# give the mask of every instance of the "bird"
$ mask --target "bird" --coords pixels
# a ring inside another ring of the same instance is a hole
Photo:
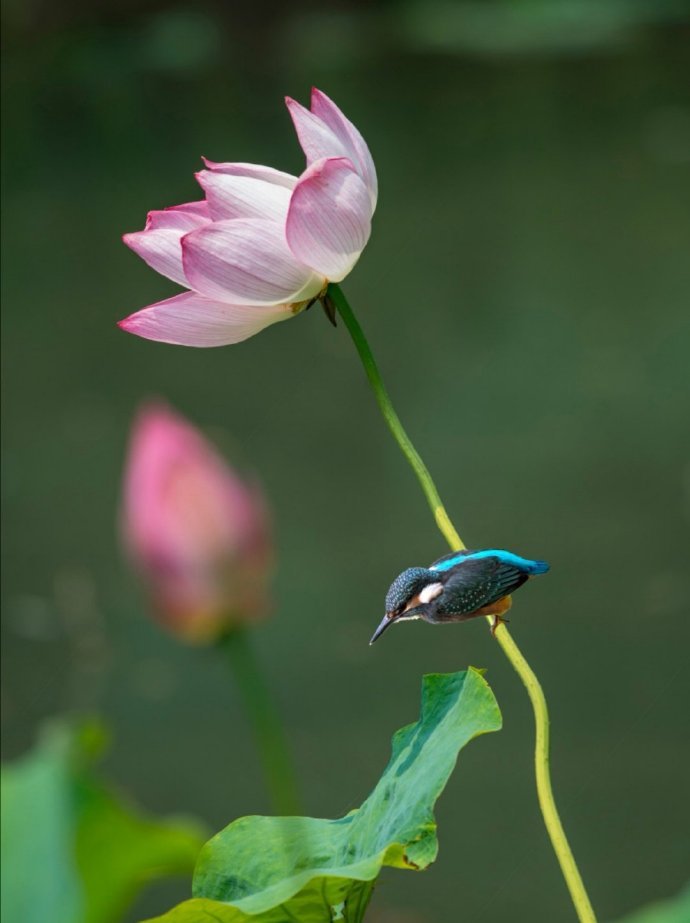
[[[448,553],[427,567],[410,567],[397,576],[389,588],[385,604],[386,613],[371,639],[370,644],[374,643],[389,626],[397,622],[422,619],[432,624],[464,621],[481,615],[494,615],[493,634],[501,622],[508,621],[503,617],[512,604],[510,595],[532,576],[545,573],[549,570],[549,564],[542,560],[531,560],[502,549],[465,550]]]

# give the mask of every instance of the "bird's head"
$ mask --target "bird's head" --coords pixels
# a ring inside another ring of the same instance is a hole
[[[394,581],[387,592],[385,605],[386,613],[371,639],[370,645],[394,622],[415,619],[423,617],[425,607],[442,593],[443,585],[439,580],[439,574],[426,568],[418,567],[405,569]]]

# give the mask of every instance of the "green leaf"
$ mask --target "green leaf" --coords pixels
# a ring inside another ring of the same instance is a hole
[[[670,900],[653,904],[634,912],[623,919],[618,923],[690,923],[690,886],[688,886],[676,897]]]
[[[109,923],[118,919],[142,885],[156,878],[191,872],[203,841],[201,829],[191,823],[149,818],[136,812],[96,779],[89,765],[102,743],[102,732],[90,725],[76,730],[63,724],[53,724],[42,734],[37,748],[22,760],[2,767],[2,853],[3,875],[2,907],[3,919],[34,923]]]
[[[79,880],[73,846],[75,832],[69,766],[70,740],[64,728],[51,728],[33,753],[12,765],[3,766],[0,781],[2,808],[0,831],[0,853],[3,871],[2,918],[30,923],[42,923],[50,919],[56,923],[72,923],[83,918],[84,900]]]
[[[433,808],[453,769],[460,749],[474,737],[501,728],[501,716],[493,694],[477,669],[458,673],[428,675],[423,679],[421,717],[417,723],[401,729],[393,736],[391,760],[372,793],[362,806],[340,819],[244,817],[229,825],[204,846],[194,875],[193,898],[150,923],[284,923],[330,923],[333,919],[356,923],[362,919],[376,879],[384,865],[419,870],[434,862],[438,849]]]
[[[77,788],[79,822],[77,827],[76,848],[77,861],[86,899],[85,923],[100,923],[120,919],[124,911],[145,884],[164,877],[189,874],[194,867],[204,838],[198,825],[182,820],[160,820],[142,816],[98,784],[84,780]]]

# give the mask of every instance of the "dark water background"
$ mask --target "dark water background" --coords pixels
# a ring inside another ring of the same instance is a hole
[[[470,745],[437,808],[441,849],[437,863],[423,876],[388,870],[374,899],[379,921],[407,923],[566,921],[572,914],[539,817],[533,785],[531,714],[522,688],[482,623],[434,629],[418,622],[393,631],[372,650],[367,645],[389,581],[403,566],[428,562],[445,550],[415,483],[379,419],[347,335],[314,311],[234,348],[204,351],[150,344],[117,331],[115,320],[175,290],[122,246],[118,235],[141,226],[147,210],[195,198],[198,157],[261,162],[299,173],[303,161],[281,101],[285,92],[306,101],[312,82],[331,94],[363,131],[376,159],[382,191],[371,243],[345,288],[372,341],[398,406],[468,544],[502,546],[552,561],[553,571],[517,596],[511,628],[544,683],[552,709],[554,782],[564,820],[602,920],[677,890],[689,874],[688,723],[688,462],[690,154],[689,34],[680,5],[560,4],[180,4],[113,0],[95,5],[71,1],[6,5],[4,281],[5,483],[3,724],[7,757],[28,746],[41,719],[66,710],[99,710],[115,732],[106,771],[152,812],[195,812],[217,829],[238,815],[270,811],[242,714],[216,653],[182,648],[150,624],[119,550],[116,527],[120,475],[130,417],[142,397],[160,394],[214,436],[234,462],[257,470],[272,501],[277,527],[276,615],[254,638],[287,722],[310,814],[335,817],[362,802],[386,762],[391,732],[416,717],[421,673],[484,665],[504,712],[505,730]],[[155,888],[140,900],[130,919],[153,913],[188,893],[185,882]]]

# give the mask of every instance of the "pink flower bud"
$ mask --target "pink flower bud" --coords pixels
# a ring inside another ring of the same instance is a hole
[[[268,610],[267,581],[272,554],[269,522],[262,494],[255,484],[245,484],[195,428],[161,403],[144,405],[133,425],[124,482],[123,531],[129,553],[149,589],[156,617],[171,631],[187,641],[212,641],[229,629],[260,619]]]

